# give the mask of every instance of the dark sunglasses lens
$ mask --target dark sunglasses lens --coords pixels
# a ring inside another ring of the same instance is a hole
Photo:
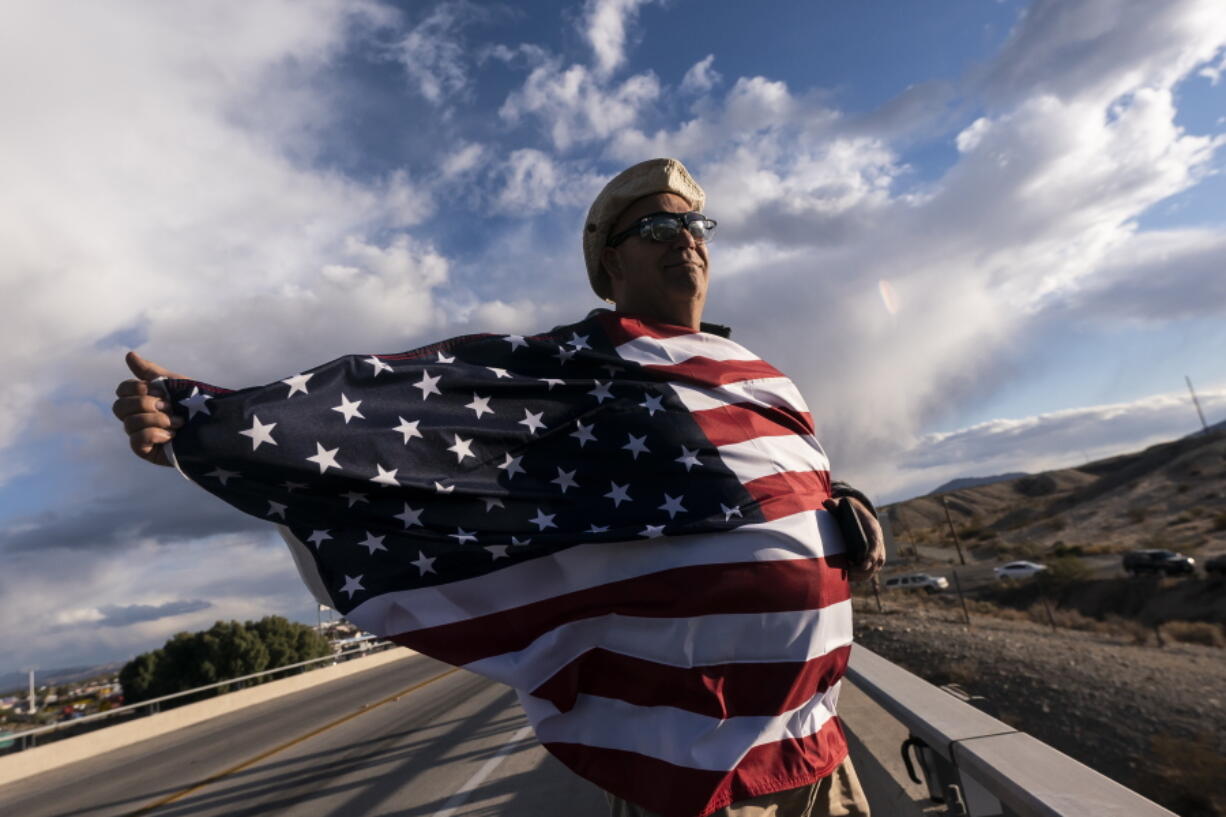
[[[677,236],[680,228],[680,223],[678,219],[665,217],[659,217],[652,219],[649,223],[649,234],[652,240],[659,242],[666,242],[674,240]]]
[[[714,225],[710,220],[702,219],[690,222],[688,226],[692,236],[697,240],[704,241],[709,239]]]

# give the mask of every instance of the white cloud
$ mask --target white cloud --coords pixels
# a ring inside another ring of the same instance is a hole
[[[467,65],[468,53],[460,34],[463,26],[479,13],[477,8],[464,0],[440,3],[420,22],[405,34],[397,46],[397,56],[417,90],[428,101],[437,105],[445,104],[468,91],[471,83]]]
[[[559,60],[550,59],[532,70],[522,87],[508,95],[498,114],[511,125],[530,115],[540,119],[555,148],[564,151],[575,145],[605,138],[635,122],[641,110],[659,97],[660,87],[657,79],[651,71],[633,75],[616,86],[608,87],[584,65],[575,64],[563,69]]]
[[[694,94],[701,94],[710,91],[716,84],[722,80],[722,75],[712,68],[714,60],[714,54],[708,54],[705,58],[694,64],[685,74],[680,87],[683,92]]]
[[[608,76],[624,62],[628,27],[633,24],[640,8],[651,0],[587,0],[581,30],[594,52],[596,72],[602,76]]]
[[[503,182],[495,197],[495,206],[508,214],[526,216],[563,206],[571,206],[588,203],[605,181],[598,176],[581,170],[576,163],[557,163],[547,154],[539,150],[527,148],[511,152],[502,169]]]
[[[1022,471],[1031,473],[1074,466],[1197,432],[1201,426],[1187,392],[1175,392],[1145,397],[1131,402],[1082,407],[1021,418],[993,420],[951,432],[926,435],[896,459],[899,469],[888,485],[878,488],[895,499],[923,493],[952,478]],[[1209,418],[1226,419],[1226,388],[1202,390],[1198,396]]]

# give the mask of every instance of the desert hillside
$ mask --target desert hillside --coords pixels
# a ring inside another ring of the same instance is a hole
[[[914,498],[884,508],[897,538],[904,544],[938,547],[953,546],[941,499],[945,499],[962,545],[980,558],[1038,558],[1063,552],[1109,553],[1144,547],[1171,548],[1199,559],[1226,552],[1226,430],[1219,429],[1073,468],[1041,473]]]

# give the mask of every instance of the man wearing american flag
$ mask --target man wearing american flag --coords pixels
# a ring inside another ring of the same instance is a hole
[[[849,578],[871,577],[885,561],[880,529],[866,497],[832,478],[803,398],[788,378],[701,318],[707,292],[712,219],[703,214],[705,194],[679,161],[657,158],[622,171],[597,197],[584,224],[583,251],[591,287],[617,307],[536,336],[470,334],[405,353],[350,355],[263,386],[231,391],[174,374],[129,352],[127,363],[137,378],[120,383],[114,408],[138,457],[169,466],[237,509],[278,525],[310,590],[364,630],[514,687],[539,740],[558,760],[608,792],[613,814],[647,817],[866,815],[869,808],[850,762],[835,705],[852,638]],[[869,536],[864,560],[852,564],[832,512],[848,502]]]

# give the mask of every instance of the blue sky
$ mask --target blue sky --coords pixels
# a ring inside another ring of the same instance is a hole
[[[601,184],[630,163],[662,154],[680,157],[708,190],[708,213],[720,220],[707,317],[733,326],[736,338],[793,376],[810,401],[837,474],[885,501],[922,493],[952,477],[1064,466],[1174,437],[1196,428],[1182,376],[1194,378],[1211,421],[1226,419],[1226,174],[1226,10],[1218,0],[1081,0],[835,3],[788,0],[742,4],[623,0],[522,3],[242,0],[172,7],[150,0],[62,10],[53,2],[0,11],[0,65],[15,81],[0,91],[10,124],[0,136],[6,188],[0,199],[0,361],[8,386],[0,396],[0,657],[0,671],[121,658],[218,619],[279,613],[311,620],[314,612],[282,549],[262,527],[213,501],[173,473],[134,460],[108,410],[126,348],[205,381],[236,386],[271,381],[345,353],[395,352],[467,331],[535,331],[575,318],[598,305],[581,270],[579,223]],[[882,280],[897,293],[893,312],[879,295]]]

